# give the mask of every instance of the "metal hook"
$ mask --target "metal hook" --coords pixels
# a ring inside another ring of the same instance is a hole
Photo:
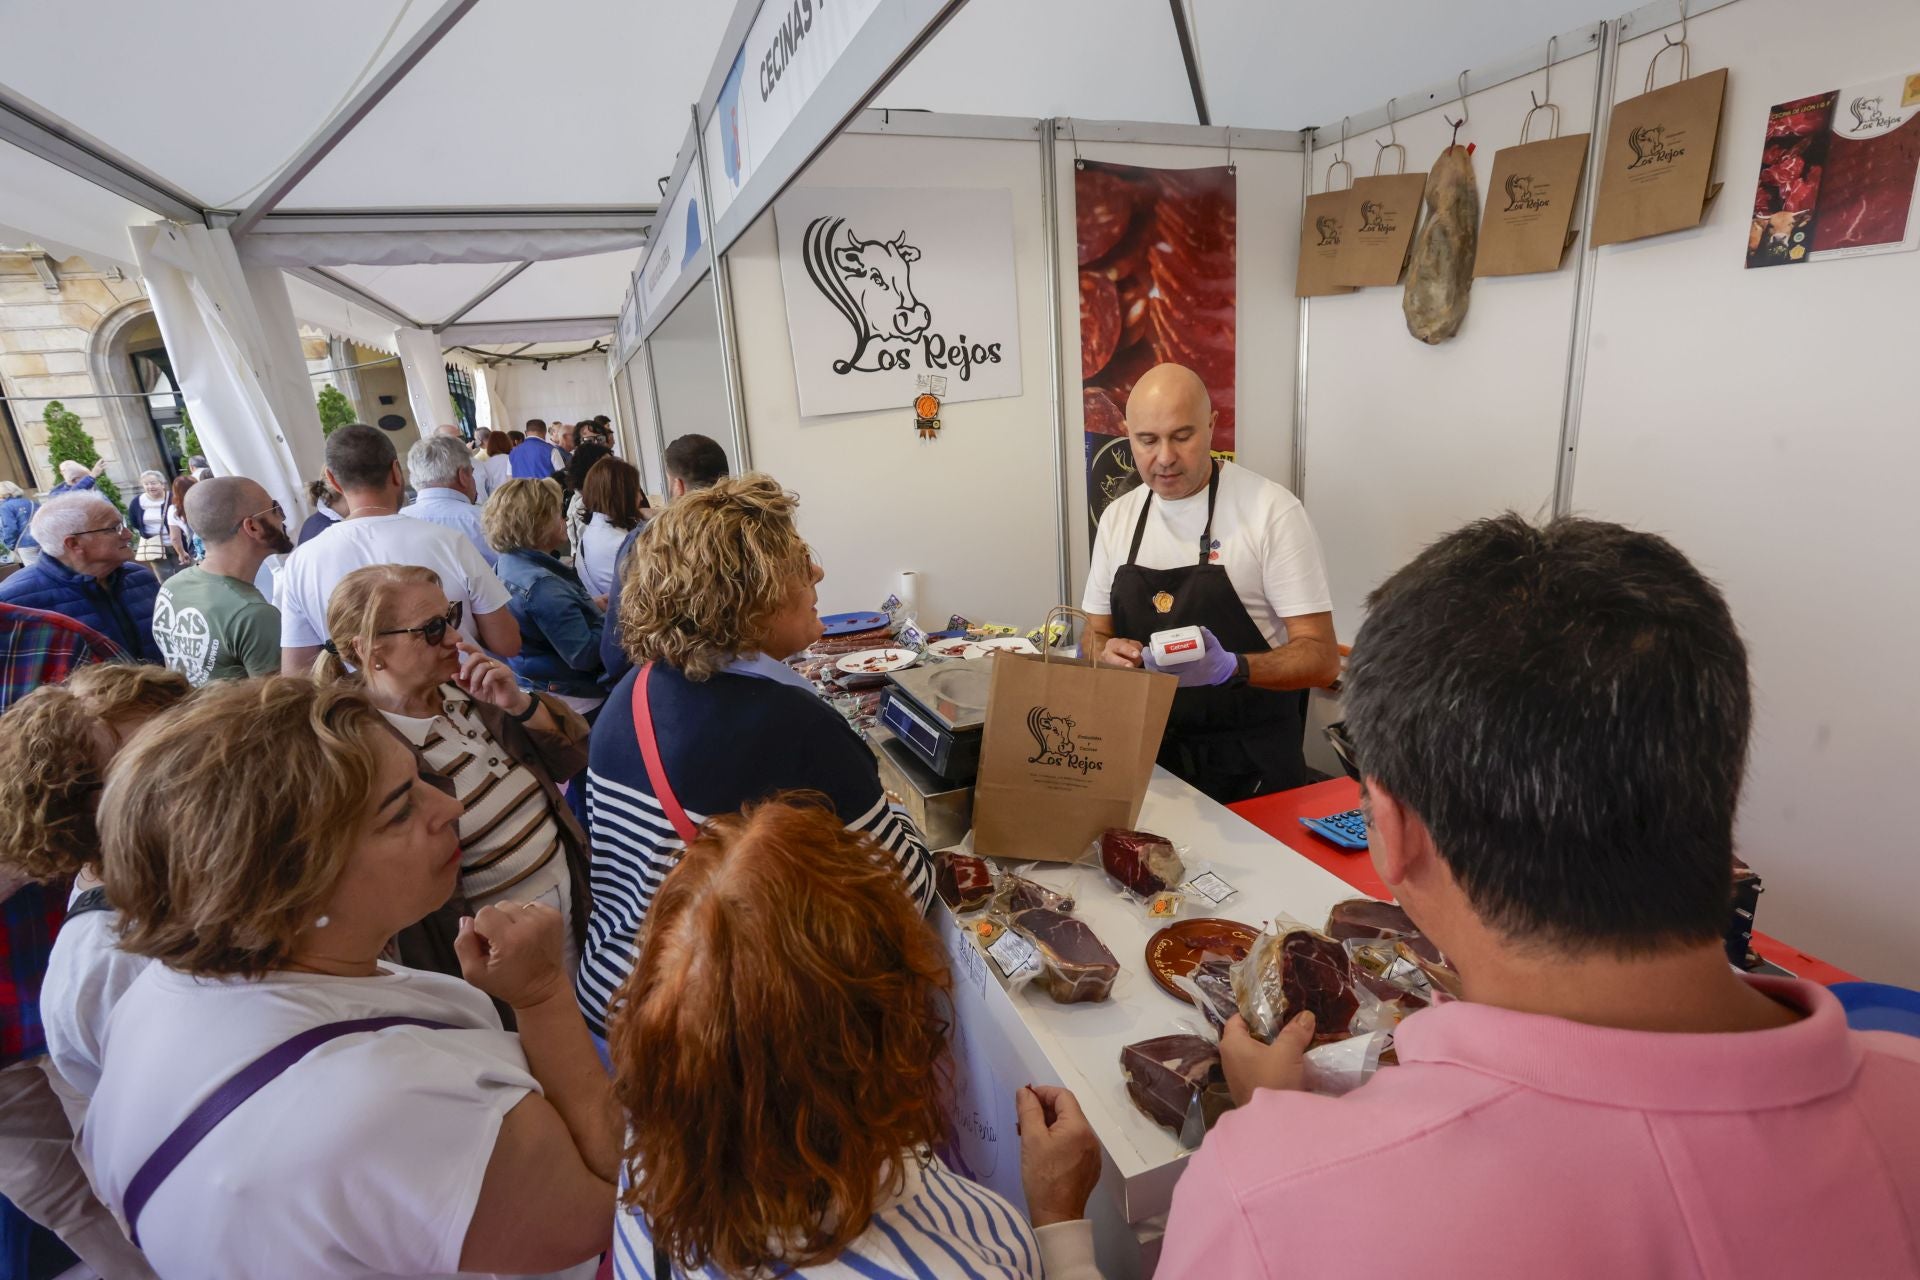
[[[1677,44],[1685,44],[1687,40],[1688,14],[1688,5],[1687,0],[1679,0],[1679,19],[1680,35],[1677,41],[1669,34],[1663,32],[1664,47],[1672,47]]]
[[[1523,146],[1529,141],[1531,122],[1538,113],[1547,112],[1551,125],[1551,138],[1557,138],[1560,125],[1560,109],[1551,99],[1551,70],[1556,52],[1557,36],[1549,40],[1546,64],[1544,70],[1545,81],[1544,86],[1545,102],[1530,90],[1533,105],[1524,118],[1520,141]]]
[[[1397,145],[1397,123],[1395,115],[1396,98],[1390,98],[1387,107],[1387,116],[1390,134],[1390,140],[1388,145]]]
[[[1459,91],[1459,103],[1462,117],[1457,121],[1443,115],[1442,119],[1452,127],[1453,133],[1450,147],[1458,145],[1457,140],[1459,130],[1470,121],[1470,113],[1467,99],[1469,69],[1462,71],[1456,80]]]
[[[1538,109],[1552,103],[1551,86],[1551,72],[1554,62],[1558,36],[1550,37],[1543,72],[1544,76],[1542,92],[1545,96],[1544,102],[1530,91],[1534,109]]]
[[[1376,140],[1377,153],[1373,172],[1376,177],[1380,175],[1381,164],[1386,152],[1391,151],[1397,152],[1399,157],[1399,172],[1404,174],[1406,166],[1406,150],[1397,140],[1397,123],[1395,117],[1396,99],[1390,98],[1387,111],[1390,134],[1390,142],[1382,143]]]
[[[1346,146],[1348,138],[1348,130],[1350,122],[1350,117],[1343,116],[1341,131],[1340,160],[1344,163],[1346,159]]]

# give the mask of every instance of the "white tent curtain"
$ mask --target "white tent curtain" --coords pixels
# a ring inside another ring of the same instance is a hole
[[[446,372],[446,361],[437,335],[425,329],[399,328],[394,331],[394,342],[405,374],[410,405],[422,436],[430,436],[439,426],[457,423]]]
[[[129,229],[135,256],[178,381],[209,462],[216,473],[242,475],[260,482],[296,523],[306,514],[305,481],[323,469],[323,438],[288,292],[278,269],[242,266],[227,230],[159,222]]]
[[[481,366],[476,369],[476,399],[486,405],[484,412],[491,425],[490,429],[510,432],[520,428],[520,424],[507,397],[505,381],[498,369]]]

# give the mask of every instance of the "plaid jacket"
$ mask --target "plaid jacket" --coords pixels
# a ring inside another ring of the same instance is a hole
[[[39,997],[56,931],[64,918],[69,885],[61,882],[13,888],[0,903],[0,1068],[45,1052],[46,1046],[39,1008]],[[0,603],[0,712],[41,684],[60,683],[78,666],[126,657],[117,646],[90,628],[61,615]],[[0,893],[13,887],[0,882]]]

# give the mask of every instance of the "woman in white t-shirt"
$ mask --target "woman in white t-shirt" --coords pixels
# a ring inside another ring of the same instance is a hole
[[[613,583],[618,552],[630,532],[642,522],[643,493],[638,469],[623,460],[608,455],[593,466],[583,481],[580,497],[587,520],[581,530],[575,556],[575,568],[585,588],[604,608]]]
[[[586,767],[588,725],[556,697],[525,692],[510,669],[463,642],[436,572],[419,566],[373,565],[348,573],[333,591],[328,608],[329,639],[313,672],[318,682],[356,684],[417,753],[422,768],[449,780],[463,808],[457,823],[463,858],[458,890],[469,910],[500,901],[546,902],[569,922],[566,952],[571,975],[585,939],[588,901],[588,841],[558,787]]]
[[[582,1265],[604,1250],[610,1237],[615,1159],[600,1067],[560,964],[561,917],[539,904],[490,905],[462,924],[457,945],[466,981],[382,962],[389,938],[445,903],[459,875],[458,803],[421,776],[413,754],[358,690],[273,677],[214,685],[133,741],[116,762],[100,807],[107,890],[123,912],[122,949],[156,960],[123,996],[108,1025],[104,1067],[81,1141],[103,1198],[129,1223],[159,1274],[186,1277],[439,1277],[462,1273],[537,1273]],[[488,994],[513,1007],[520,1035],[504,1032]],[[231,1102],[195,1141],[182,1123]]]
[[[484,452],[474,460],[473,470],[477,493],[474,500],[477,505],[483,505],[490,494],[513,475],[508,455],[513,447],[507,433],[495,430],[488,433],[484,442]]]

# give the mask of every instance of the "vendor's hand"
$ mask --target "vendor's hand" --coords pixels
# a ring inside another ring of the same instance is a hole
[[[1016,1092],[1021,1142],[1021,1171],[1031,1224],[1036,1228],[1086,1217],[1086,1202],[1100,1179],[1102,1169],[1099,1145],[1074,1095],[1065,1088],[1032,1084]]]
[[[1116,636],[1108,639],[1101,655],[1101,663],[1123,667],[1142,667],[1144,651],[1143,647],[1138,641]]]
[[[1304,1088],[1304,1056],[1313,1039],[1315,1020],[1311,1011],[1297,1015],[1284,1025],[1271,1044],[1263,1044],[1253,1037],[1241,1016],[1236,1014],[1228,1020],[1222,1032],[1219,1049],[1222,1065],[1235,1106],[1245,1106],[1257,1089],[1299,1090]]]
[[[478,701],[497,707],[511,714],[518,714],[526,709],[532,695],[519,687],[516,676],[507,665],[487,655],[477,647],[464,639],[456,641],[461,657],[461,667],[454,677],[456,685]]]
[[[481,908],[474,916],[462,918],[454,946],[463,977],[476,988],[516,1009],[530,1008],[557,997],[571,997],[571,985],[566,979],[563,961],[565,921],[558,909],[543,903],[500,903]]]
[[[1238,656],[1224,649],[1210,629],[1202,627],[1204,650],[1202,657],[1183,665],[1164,667],[1156,664],[1150,647],[1144,651],[1143,664],[1148,671],[1176,676],[1179,688],[1209,687],[1224,684],[1237,672]]]

